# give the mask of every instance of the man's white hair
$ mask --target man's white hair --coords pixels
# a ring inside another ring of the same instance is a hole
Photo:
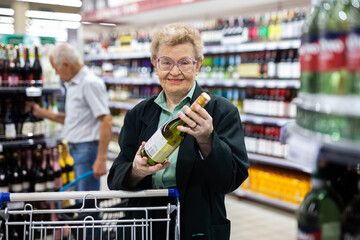
[[[62,64],[64,60],[66,60],[70,62],[72,64],[80,63],[81,65],[81,61],[79,55],[73,46],[67,43],[62,43],[53,48],[49,54],[49,55],[52,59],[54,64],[59,66],[60,65]]]

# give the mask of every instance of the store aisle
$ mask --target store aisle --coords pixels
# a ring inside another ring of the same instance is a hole
[[[240,199],[232,194],[228,194],[225,201],[227,209],[228,217],[231,221],[231,240],[292,240],[296,239],[296,219],[294,213],[285,211],[280,209],[245,199]]]

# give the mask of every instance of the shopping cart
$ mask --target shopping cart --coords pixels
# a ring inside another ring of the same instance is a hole
[[[134,192],[128,191],[88,191],[54,192],[18,193],[0,193],[0,204],[6,208],[0,210],[0,216],[4,219],[5,231],[0,238],[10,239],[11,231],[17,231],[18,239],[39,239],[43,240],[74,239],[127,239],[136,240],[140,239],[144,240],[153,239],[152,231],[154,224],[161,223],[167,228],[163,232],[167,235],[160,238],[169,240],[170,237],[176,240],[180,240],[180,208],[178,191],[175,187],[174,189],[147,190]],[[173,197],[176,199],[175,204],[169,203],[165,206],[139,207],[103,207],[99,206],[98,201],[102,199],[110,199],[119,198],[123,199],[134,198],[142,198],[144,197]],[[79,208],[63,208],[35,209],[36,202],[40,201],[44,202],[49,201],[69,200],[72,199],[82,199],[83,205]],[[128,211],[141,212],[144,217],[139,219],[128,219],[125,217],[114,219],[106,219],[94,217],[94,215],[103,216],[105,214],[124,213]],[[53,220],[52,216],[61,214],[73,216],[78,215],[85,216],[78,219],[70,218]],[[23,203],[23,209],[13,209],[9,207],[9,203]],[[94,207],[87,207],[85,203],[86,199],[93,199],[94,203]],[[154,218],[152,212],[159,212],[163,212],[160,218]],[[169,229],[172,224],[175,229]],[[169,223],[173,220],[173,224]]]

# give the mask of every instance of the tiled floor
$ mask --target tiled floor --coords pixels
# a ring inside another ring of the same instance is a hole
[[[297,224],[294,213],[283,210],[245,199],[240,199],[233,195],[230,194],[226,196],[226,204],[228,217],[231,221],[231,240],[292,240],[296,239]]]

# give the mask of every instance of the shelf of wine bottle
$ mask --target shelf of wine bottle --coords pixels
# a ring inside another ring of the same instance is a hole
[[[273,50],[277,50],[288,49],[292,48],[296,49],[300,47],[300,39],[295,39],[293,40],[289,40],[269,42],[252,42],[244,43],[233,45],[228,45],[206,46],[204,48],[204,54],[219,54],[236,53],[245,52]],[[144,51],[142,52],[113,52],[111,53],[103,52],[95,54],[86,54],[84,58],[85,61],[114,60],[119,59],[128,59],[147,58],[151,57],[150,51]]]
[[[0,94],[24,94],[29,97],[38,97],[42,95],[43,93],[47,93],[51,94],[56,93],[61,93],[62,91],[62,89],[58,87],[0,87]]]
[[[36,146],[40,145],[44,145],[50,148],[56,146],[60,141],[60,139],[56,138],[47,138],[42,137],[38,138],[35,138],[18,140],[8,141],[1,141],[1,138],[0,141],[0,152],[2,152],[7,149],[27,148]]]
[[[245,79],[241,78],[239,79],[198,79],[197,81],[201,86],[218,87],[237,87],[244,88],[248,87],[261,88],[288,88],[297,89],[301,86],[299,80],[293,79]],[[105,76],[102,78],[106,84],[123,85],[160,85],[158,78],[136,78],[138,77],[131,78],[127,77],[121,78],[117,78]]]
[[[295,99],[294,103],[299,107],[305,110],[315,112],[327,114],[331,114],[345,116],[350,116],[360,118],[360,100],[359,96],[353,95],[331,95],[317,94],[299,93],[299,96]]]
[[[293,118],[280,118],[264,116],[260,116],[248,114],[240,114],[242,122],[252,123],[256,124],[271,125],[280,126],[280,127],[284,125],[292,122],[295,121]]]

